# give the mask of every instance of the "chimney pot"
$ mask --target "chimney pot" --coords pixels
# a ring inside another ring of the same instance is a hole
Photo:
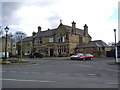
[[[41,32],[41,27],[39,25],[38,30],[38,32]]]
[[[72,33],[74,33],[75,35],[76,31],[76,24],[73,20],[72,25]]]

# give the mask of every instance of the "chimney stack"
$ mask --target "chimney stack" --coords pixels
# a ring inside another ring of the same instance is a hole
[[[33,38],[36,34],[36,32],[33,32],[32,34]]]
[[[72,25],[72,33],[74,33],[75,35],[76,31],[76,24],[73,20]]]
[[[41,27],[39,25],[38,30],[38,32],[41,32]]]
[[[49,27],[48,30],[50,30]]]
[[[88,27],[86,23],[84,26],[84,36],[88,36]]]

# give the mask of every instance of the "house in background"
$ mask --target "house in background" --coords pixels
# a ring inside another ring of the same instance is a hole
[[[84,53],[90,53],[94,55],[96,57],[106,57],[106,52],[111,50],[111,49],[106,43],[101,40],[94,40],[96,41],[91,41],[87,43],[83,43],[78,45],[76,48],[76,52],[79,53],[77,52],[81,53],[79,52]]]
[[[25,37],[22,41],[22,50],[24,55],[29,55],[32,51],[33,47],[33,43],[31,42],[33,42],[33,38],[31,37]]]
[[[17,53],[16,48],[16,42],[9,37],[7,39],[7,51],[9,54],[9,56],[16,56]],[[0,49],[0,52],[5,52],[5,45],[6,41],[5,43],[6,37],[1,37],[0,40],[1,42],[0,43],[2,47],[2,49]]]

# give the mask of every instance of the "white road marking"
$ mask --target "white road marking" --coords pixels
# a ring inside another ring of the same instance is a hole
[[[103,68],[97,68],[99,69],[108,70],[109,71],[120,72],[120,71],[111,69]]]
[[[96,74],[86,74],[89,76],[96,76]]]
[[[60,73],[60,75],[68,75],[68,73]]]
[[[44,73],[46,74],[53,75],[55,73]]]
[[[19,72],[22,73],[30,73],[28,72]]]
[[[40,72],[31,72],[29,73],[41,74]]]
[[[7,79],[4,78],[0,80],[11,81],[16,81],[29,82],[37,82],[46,83],[55,82],[57,81],[51,81],[39,80],[29,80],[17,79]]]
[[[34,72],[20,71],[2,71],[4,72],[17,73],[30,74],[31,73],[35,74],[48,75],[71,75],[70,73],[61,73],[57,74],[48,72],[40,73],[42,72]],[[71,74],[77,76],[87,75],[88,76],[94,76],[101,75],[99,76],[107,75],[109,74],[89,74],[91,73],[87,74],[75,73]],[[100,68],[99,69],[109,70],[111,69]],[[113,70],[116,71],[118,70]]]
[[[8,71],[12,73],[18,73],[15,71]]]
[[[105,83],[108,84],[119,85],[120,85],[120,83],[116,83],[108,82],[109,83]]]
[[[84,65],[78,64],[73,64],[76,66],[84,67],[88,67],[88,68],[93,66],[88,65]]]
[[[83,74],[78,74],[74,73],[73,75],[81,75]]]

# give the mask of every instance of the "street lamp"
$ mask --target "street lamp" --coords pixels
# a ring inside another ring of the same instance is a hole
[[[7,34],[9,30],[10,29],[6,26],[4,29],[6,33],[5,44],[5,60],[7,60]]]
[[[116,37],[116,29],[114,29],[115,42],[115,63],[118,63],[118,58],[117,57],[118,55],[117,50]]]
[[[11,43],[11,46],[10,44],[11,48],[10,51],[12,55],[12,47],[13,49],[12,44],[13,44],[12,39],[13,36],[11,32],[9,35],[9,36],[11,40],[10,39]]]

